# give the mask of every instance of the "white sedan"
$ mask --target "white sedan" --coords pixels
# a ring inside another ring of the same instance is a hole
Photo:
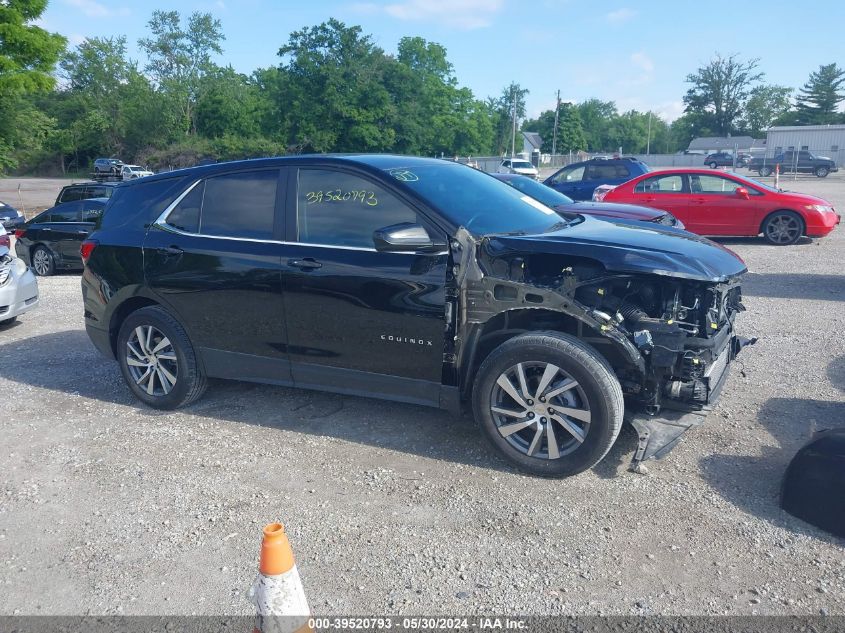
[[[498,173],[509,174],[517,174],[526,176],[537,179],[539,175],[538,169],[530,162],[524,159],[510,158],[506,158],[501,163],[497,171]]]
[[[0,239],[0,327],[8,326],[14,322],[19,315],[36,307],[39,301],[38,288],[36,277],[21,259],[11,255],[6,240]],[[0,237],[6,237],[4,228],[0,225]]]

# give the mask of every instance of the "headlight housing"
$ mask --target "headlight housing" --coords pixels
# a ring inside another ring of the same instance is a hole
[[[814,210],[821,213],[834,213],[834,208],[829,205],[821,205],[815,204],[813,205],[807,205],[808,210]]]

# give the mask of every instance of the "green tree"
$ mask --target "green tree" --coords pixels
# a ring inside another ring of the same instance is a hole
[[[588,99],[577,106],[582,123],[586,144],[586,148],[590,151],[607,151],[611,149],[609,135],[610,127],[613,121],[618,115],[616,104],[611,101],[604,101],[597,99]]]
[[[522,88],[517,82],[513,82],[503,90],[501,95],[498,99],[488,98],[486,104],[489,110],[494,113],[495,144],[495,152],[499,154],[510,153],[513,145],[513,135],[514,117],[516,121],[516,130],[520,129],[519,121],[525,118],[526,112],[525,99],[530,90]]]
[[[820,65],[818,71],[812,72],[808,80],[800,90],[797,106],[797,119],[800,124],[810,124],[819,125],[836,123],[843,119],[842,114],[838,112],[838,105],[845,100],[845,69],[839,68],[836,63]]]
[[[524,132],[534,132],[540,135],[542,142],[541,151],[545,153],[551,153],[554,140],[555,110],[547,110],[542,112],[536,119],[527,119],[522,122],[521,130]],[[570,104],[561,104],[565,106]],[[557,128],[560,129],[560,123]]]
[[[565,103],[560,105],[559,116],[559,124],[557,142],[557,150],[561,153],[565,152],[585,150],[587,146],[586,138],[584,136],[580,114],[578,108],[570,103]]]
[[[50,33],[32,23],[41,16],[47,5],[47,0],[1,0],[0,5],[0,115],[0,171],[16,165],[17,161],[14,155],[17,149],[22,148],[32,151],[42,142],[46,135],[43,131],[52,124],[49,119],[34,110],[30,102],[25,101],[25,96],[50,90],[56,84],[52,72],[66,42],[65,37]]]
[[[361,151],[384,151],[392,148],[395,141],[394,121],[395,106],[385,85],[386,71],[390,61],[379,47],[357,26],[349,27],[333,18],[327,22],[292,33],[287,44],[279,49],[283,61],[279,69],[285,74],[280,95],[292,141],[297,150],[354,152]]]
[[[225,40],[220,21],[208,13],[193,12],[188,19],[186,27],[182,29],[180,12],[156,10],[148,23],[152,37],[139,39],[139,45],[149,58],[145,68],[157,83],[159,88],[176,96],[186,133],[194,133],[196,129],[194,107],[199,97],[203,78],[215,68],[212,59],[213,55],[223,53],[221,42]]]
[[[757,71],[759,59],[744,61],[733,55],[725,58],[717,54],[712,61],[686,77],[686,82],[692,84],[683,99],[686,106],[685,112],[699,115],[699,121],[718,135],[725,136],[735,131],[737,123],[741,117],[751,89],[765,74]]]
[[[745,106],[745,113],[740,126],[753,137],[764,135],[766,130],[776,121],[787,113],[791,108],[791,102],[792,88],[770,84],[764,84],[754,87],[749,93],[749,97]]]
[[[197,133],[207,138],[218,138],[230,135],[252,138],[258,136],[260,131],[258,114],[259,108],[259,100],[256,87],[246,76],[235,72],[232,67],[216,69],[204,78],[195,111]]]

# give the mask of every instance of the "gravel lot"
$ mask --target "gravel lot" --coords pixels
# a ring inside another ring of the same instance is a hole
[[[650,463],[648,476],[625,472],[636,441],[627,429],[607,459],[594,470],[567,481],[550,481],[523,476],[503,464],[489,450],[471,420],[415,406],[240,383],[215,383],[201,402],[179,413],[161,413],[138,405],[121,382],[117,365],[98,356],[84,332],[78,274],[41,279],[42,307],[0,333],[0,592],[0,614],[248,614],[253,611],[244,594],[255,576],[261,525],[279,519],[287,525],[312,610],[319,614],[439,613],[602,614],[845,614],[845,559],[842,542],[783,513],[778,506],[779,481],[789,460],[815,429],[845,424],[845,275],[845,229],[828,238],[781,249],[753,239],[725,240],[749,265],[740,331],[761,341],[744,352],[713,415],[664,460]],[[784,181],[786,187],[821,195],[845,210],[845,177]],[[0,199],[16,186],[16,181],[0,181]]]

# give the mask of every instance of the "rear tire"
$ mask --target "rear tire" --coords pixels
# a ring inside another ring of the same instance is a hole
[[[475,378],[472,401],[475,418],[487,438],[503,457],[523,470],[539,476],[560,478],[575,475],[593,467],[607,454],[619,434],[623,419],[624,405],[620,384],[606,360],[594,349],[574,337],[556,332],[538,332],[514,337],[495,349],[485,360]]]
[[[771,175],[773,170],[769,167],[763,167],[759,169],[758,174],[762,177],[767,177]]]
[[[55,272],[55,261],[52,253],[46,246],[37,246],[32,252],[31,257],[32,267],[37,275],[42,276],[52,276]]]
[[[773,212],[765,219],[761,227],[763,235],[767,242],[773,245],[780,246],[787,246],[795,243],[800,239],[804,232],[804,224],[800,215],[792,211],[785,210]]]
[[[131,313],[122,324],[117,339],[117,358],[125,381],[135,396],[150,407],[161,409],[175,409],[188,405],[202,396],[207,387],[207,380],[199,364],[193,347],[182,325],[160,306],[149,306]]]

